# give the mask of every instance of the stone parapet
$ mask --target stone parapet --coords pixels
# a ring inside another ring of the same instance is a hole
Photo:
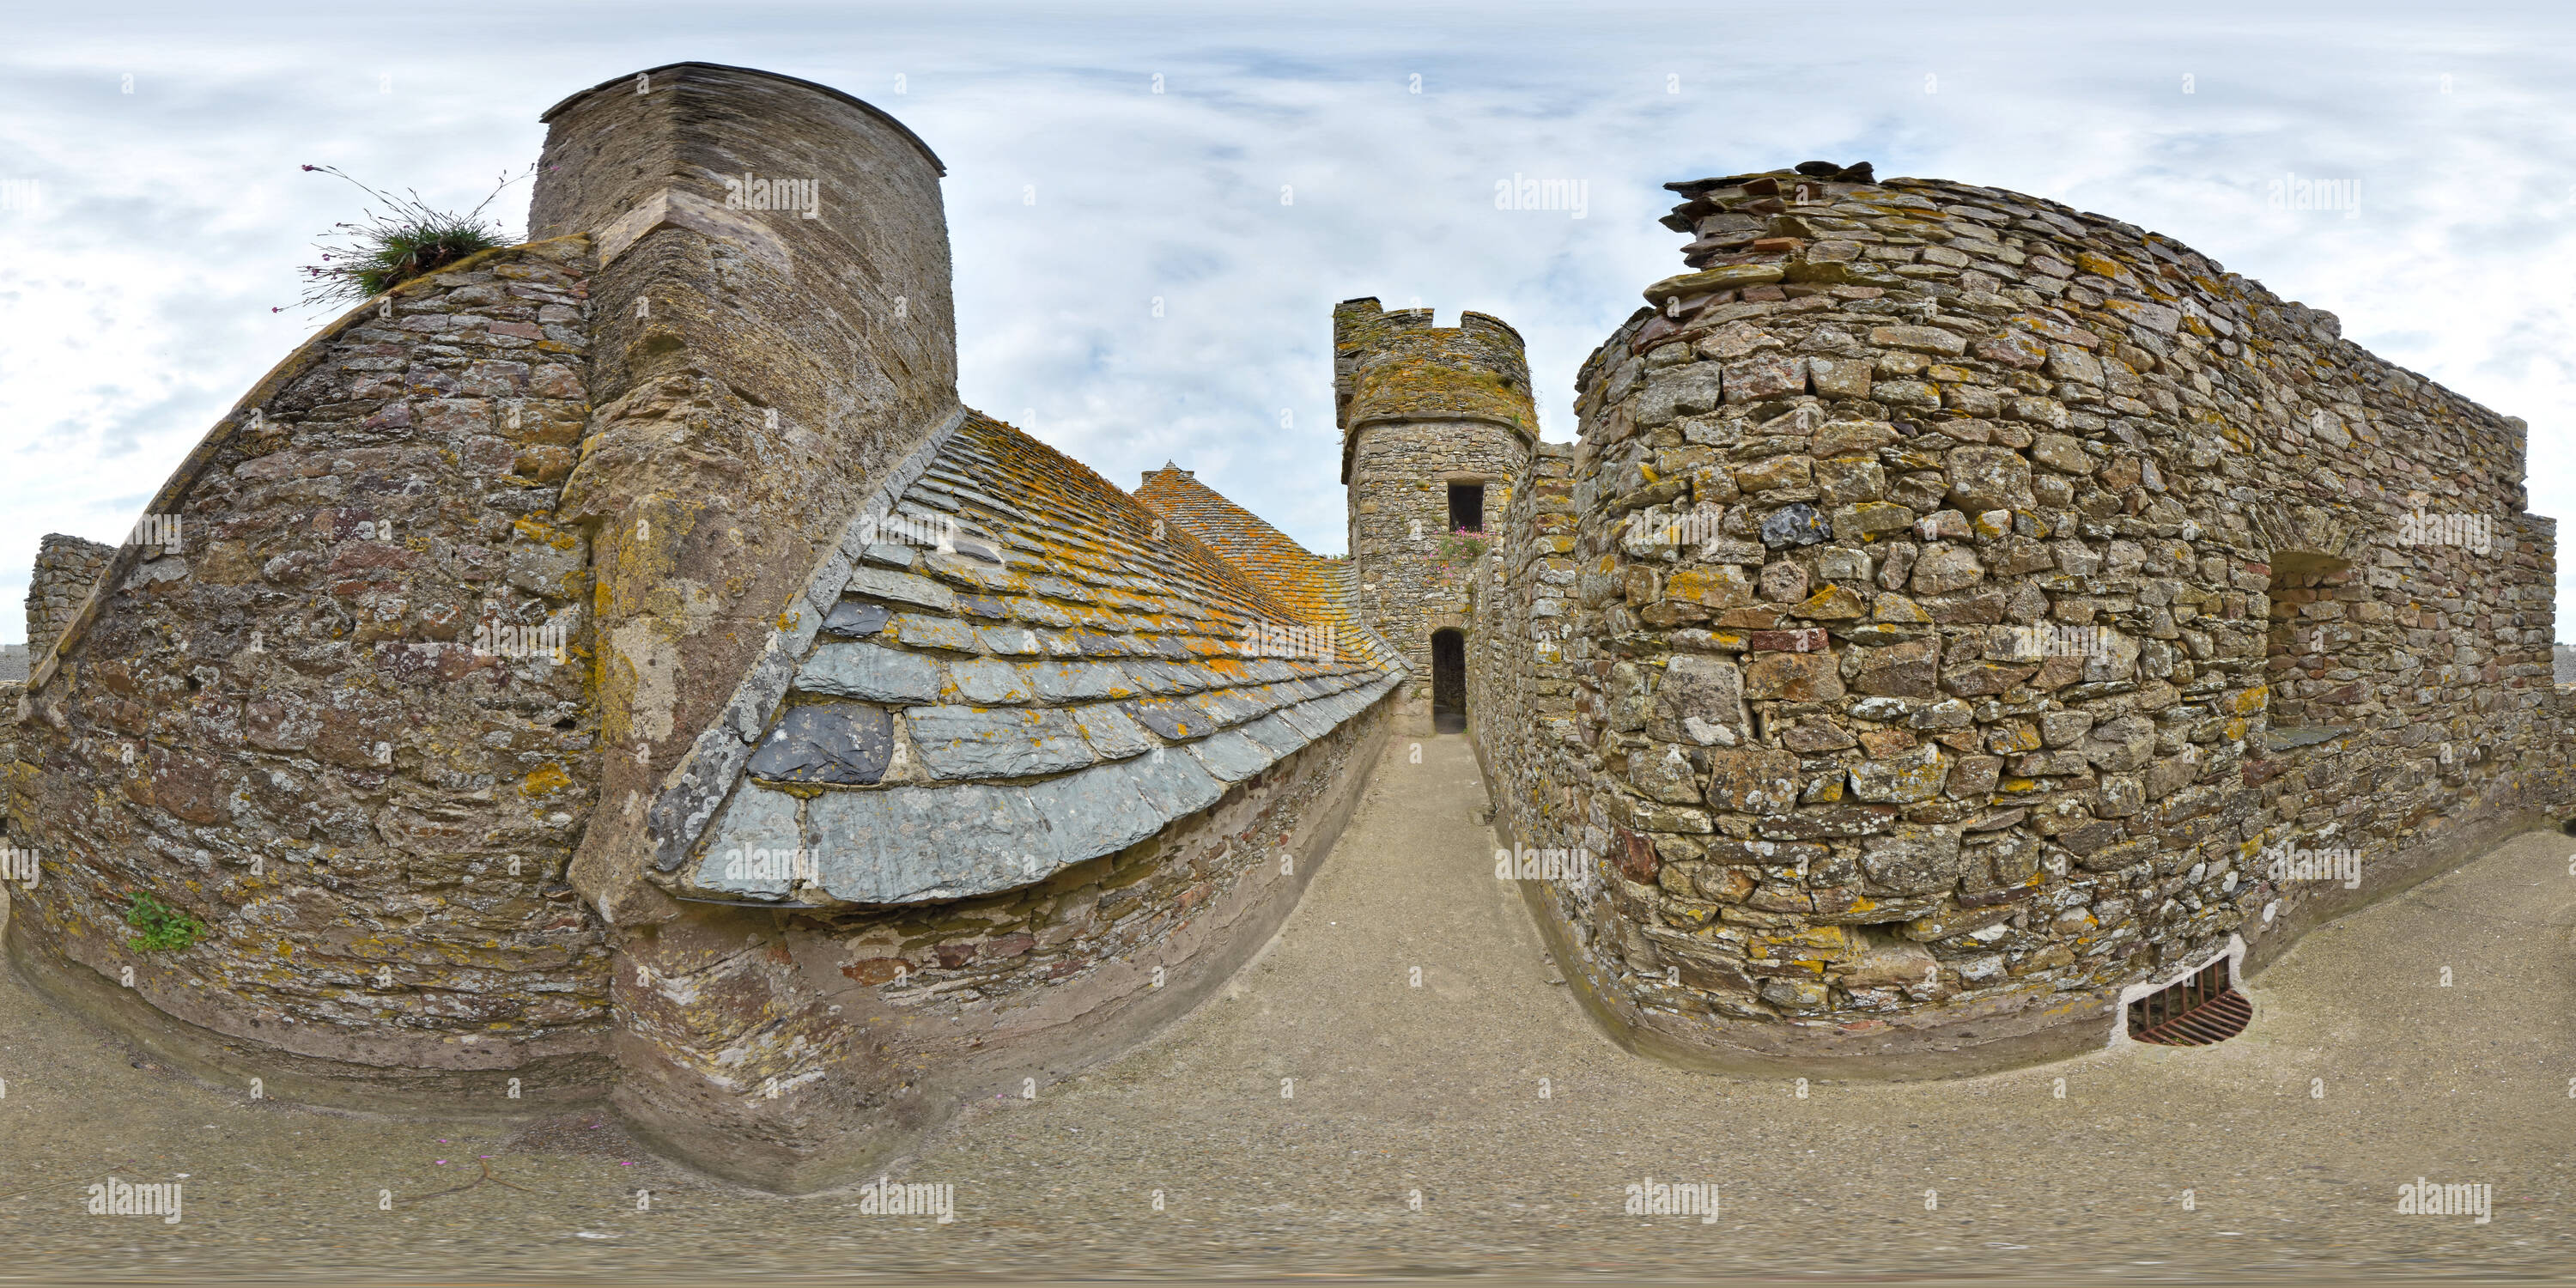
[[[1541,898],[1597,1011],[1636,1044],[1716,1064],[1845,1057],[1854,1072],[1991,1068],[2102,1041],[2120,988],[2207,960],[2241,935],[2258,964],[2319,917],[2412,883],[2500,834],[2567,808],[2565,722],[2548,695],[2554,524],[2522,511],[2522,426],[2344,342],[2331,315],[2283,300],[2165,238],[2028,197],[1936,181],[1843,182],[1782,173],[1677,184],[1691,272],[1666,280],[1581,370],[1572,478],[1571,735],[1560,743],[1506,722],[1482,743],[1515,836],[1597,859]],[[2350,897],[2300,856],[2350,852],[2359,874]],[[1488,646],[1514,650],[1534,619],[1493,623]]]

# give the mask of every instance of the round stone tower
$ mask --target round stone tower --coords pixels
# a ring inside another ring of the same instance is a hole
[[[1340,302],[1334,312],[1336,403],[1343,444],[1341,478],[1348,489],[1349,543],[1358,609],[1415,671],[1404,697],[1403,725],[1428,733],[1442,716],[1463,727],[1470,570],[1501,525],[1512,483],[1537,442],[1537,422],[1522,339],[1509,325],[1489,315],[1465,311],[1457,328],[1436,328],[1431,309],[1383,310],[1375,297]]]

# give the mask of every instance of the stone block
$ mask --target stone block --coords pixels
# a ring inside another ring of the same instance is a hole
[[[1832,534],[1828,520],[1814,507],[1804,502],[1797,502],[1783,507],[1762,519],[1759,528],[1760,538],[1765,546],[1775,550],[1787,547],[1813,545],[1828,539]]]
[[[1943,593],[1963,589],[1984,579],[1986,569],[1971,548],[1959,545],[1935,544],[1924,549],[1914,564],[1909,589],[1918,596]]]
[[[1873,328],[1869,334],[1869,343],[1882,348],[1895,348],[1936,355],[1953,356],[1965,353],[1967,346],[1966,339],[1952,332],[1941,328],[1913,326],[1882,326]]]
[[[2079,476],[2093,474],[2096,463],[2086,451],[2080,439],[2058,433],[2044,433],[2036,436],[2029,450],[2030,459],[2053,470]]]
[[[1810,653],[1760,653],[1745,668],[1745,694],[1748,699],[1776,699],[1795,702],[1829,701],[1843,696],[1844,691],[1833,655],[1829,651]]]
[[[1724,401],[1729,404],[1738,404],[1805,391],[1806,385],[1807,361],[1804,357],[1766,352],[1725,364]]]
[[[892,749],[892,716],[885,708],[830,701],[791,706],[759,744],[749,760],[749,772],[756,777],[788,782],[863,785],[878,782],[889,762]]]
[[[1655,697],[1655,712],[1648,731],[1664,741],[1731,746],[1750,739],[1750,726],[1744,703],[1744,686],[1741,672],[1733,661],[1704,654],[1678,653],[1670,657]]]
[[[1691,362],[1657,371],[1650,375],[1634,406],[1634,422],[1641,428],[1653,428],[1671,423],[1677,417],[1710,411],[1720,405],[1724,389],[1722,367],[1716,362]]]
[[[1160,745],[1114,703],[1096,703],[1070,709],[1070,714],[1097,755],[1106,760],[1121,759],[1153,750]],[[1280,715],[1274,714],[1246,727],[1246,733],[1263,740],[1266,745],[1283,754],[1312,739],[1286,722]]]
[[[1939,649],[1936,641],[1922,640],[1871,648],[1854,648],[1847,651],[1845,669],[1849,671],[1852,691],[1872,695],[1927,698],[1937,696]]]
[[[1942,789],[1948,770],[1936,746],[1926,745],[1909,752],[1860,762],[1849,767],[1852,795],[1863,802],[1901,804],[1931,799]]]
[[[873,644],[827,642],[818,646],[797,673],[794,686],[803,692],[834,695],[890,703],[914,704],[936,702],[940,688],[940,671],[935,661],[919,655]]]
[[[1764,748],[1710,748],[1711,775],[1705,798],[1710,808],[1731,813],[1762,815],[1785,815],[1794,810],[1801,785],[1798,758],[1792,753]]]
[[[1715,610],[1736,607],[1754,601],[1754,586],[1741,569],[1731,563],[1690,567],[1673,573],[1662,590],[1666,599],[1693,603]]]
[[[851,600],[843,600],[834,604],[821,625],[821,629],[828,633],[854,638],[872,635],[882,629],[892,618],[892,612],[885,605]]]
[[[853,572],[846,588],[847,593],[942,613],[954,611],[955,595],[950,588],[928,578],[871,566],[863,566]]]
[[[1886,833],[1863,840],[1859,866],[1874,887],[1900,894],[1932,894],[1951,887],[1958,879],[1961,854],[1961,835],[1955,827],[1899,824]]]
[[[2022,454],[2005,447],[1982,445],[1965,445],[1951,449],[1942,463],[1947,481],[1947,498],[1962,511],[1972,513],[1996,509],[2029,510],[2036,508],[2030,463]]]
[[[1055,773],[1089,765],[1093,758],[1081,729],[1069,714],[1060,711],[988,710],[954,706],[916,706],[905,711],[906,727],[925,767],[936,777],[953,780],[1028,776]]]

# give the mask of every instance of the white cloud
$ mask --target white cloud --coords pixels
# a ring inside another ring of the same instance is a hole
[[[313,233],[355,211],[350,191],[295,166],[319,162],[466,205],[537,150],[538,112],[572,90],[679,57],[758,66],[843,87],[902,118],[946,159],[966,400],[1062,447],[1122,486],[1171,458],[1320,551],[1343,547],[1343,513],[1330,399],[1329,308],[1349,296],[1499,314],[1527,337],[1546,433],[1568,438],[1573,372],[1654,280],[1680,269],[1662,182],[1819,158],[2028,191],[2170,234],[2282,294],[2340,314],[2348,337],[2531,425],[2532,509],[2576,514],[2576,446],[2566,432],[2576,325],[2560,288],[2576,265],[2570,83],[2544,53],[2567,34],[2563,14],[2484,22],[2391,7],[2252,19],[2225,5],[2100,20],[2015,6],[1809,6],[1750,17],[1699,5],[1604,10],[1499,3],[1399,14],[1380,6],[1231,6],[1222,11],[922,7],[893,14],[666,6],[444,9],[469,39],[419,41],[411,14],[181,11],[115,25],[64,11],[23,21],[0,62],[0,178],[39,180],[42,208],[1,213],[0,455],[19,482],[0,518],[0,596],[15,600],[42,532],[112,538],[208,425],[310,329],[289,303]],[[2359,181],[2357,217],[2266,209],[2262,186],[2284,172]],[[1493,209],[1493,183],[1517,174],[1585,181],[1586,215]]]

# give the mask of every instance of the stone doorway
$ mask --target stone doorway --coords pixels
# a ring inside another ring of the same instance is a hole
[[[1431,638],[1432,677],[1432,702],[1435,733],[1463,733],[1466,725],[1465,639],[1462,631],[1453,627],[1433,631]]]

